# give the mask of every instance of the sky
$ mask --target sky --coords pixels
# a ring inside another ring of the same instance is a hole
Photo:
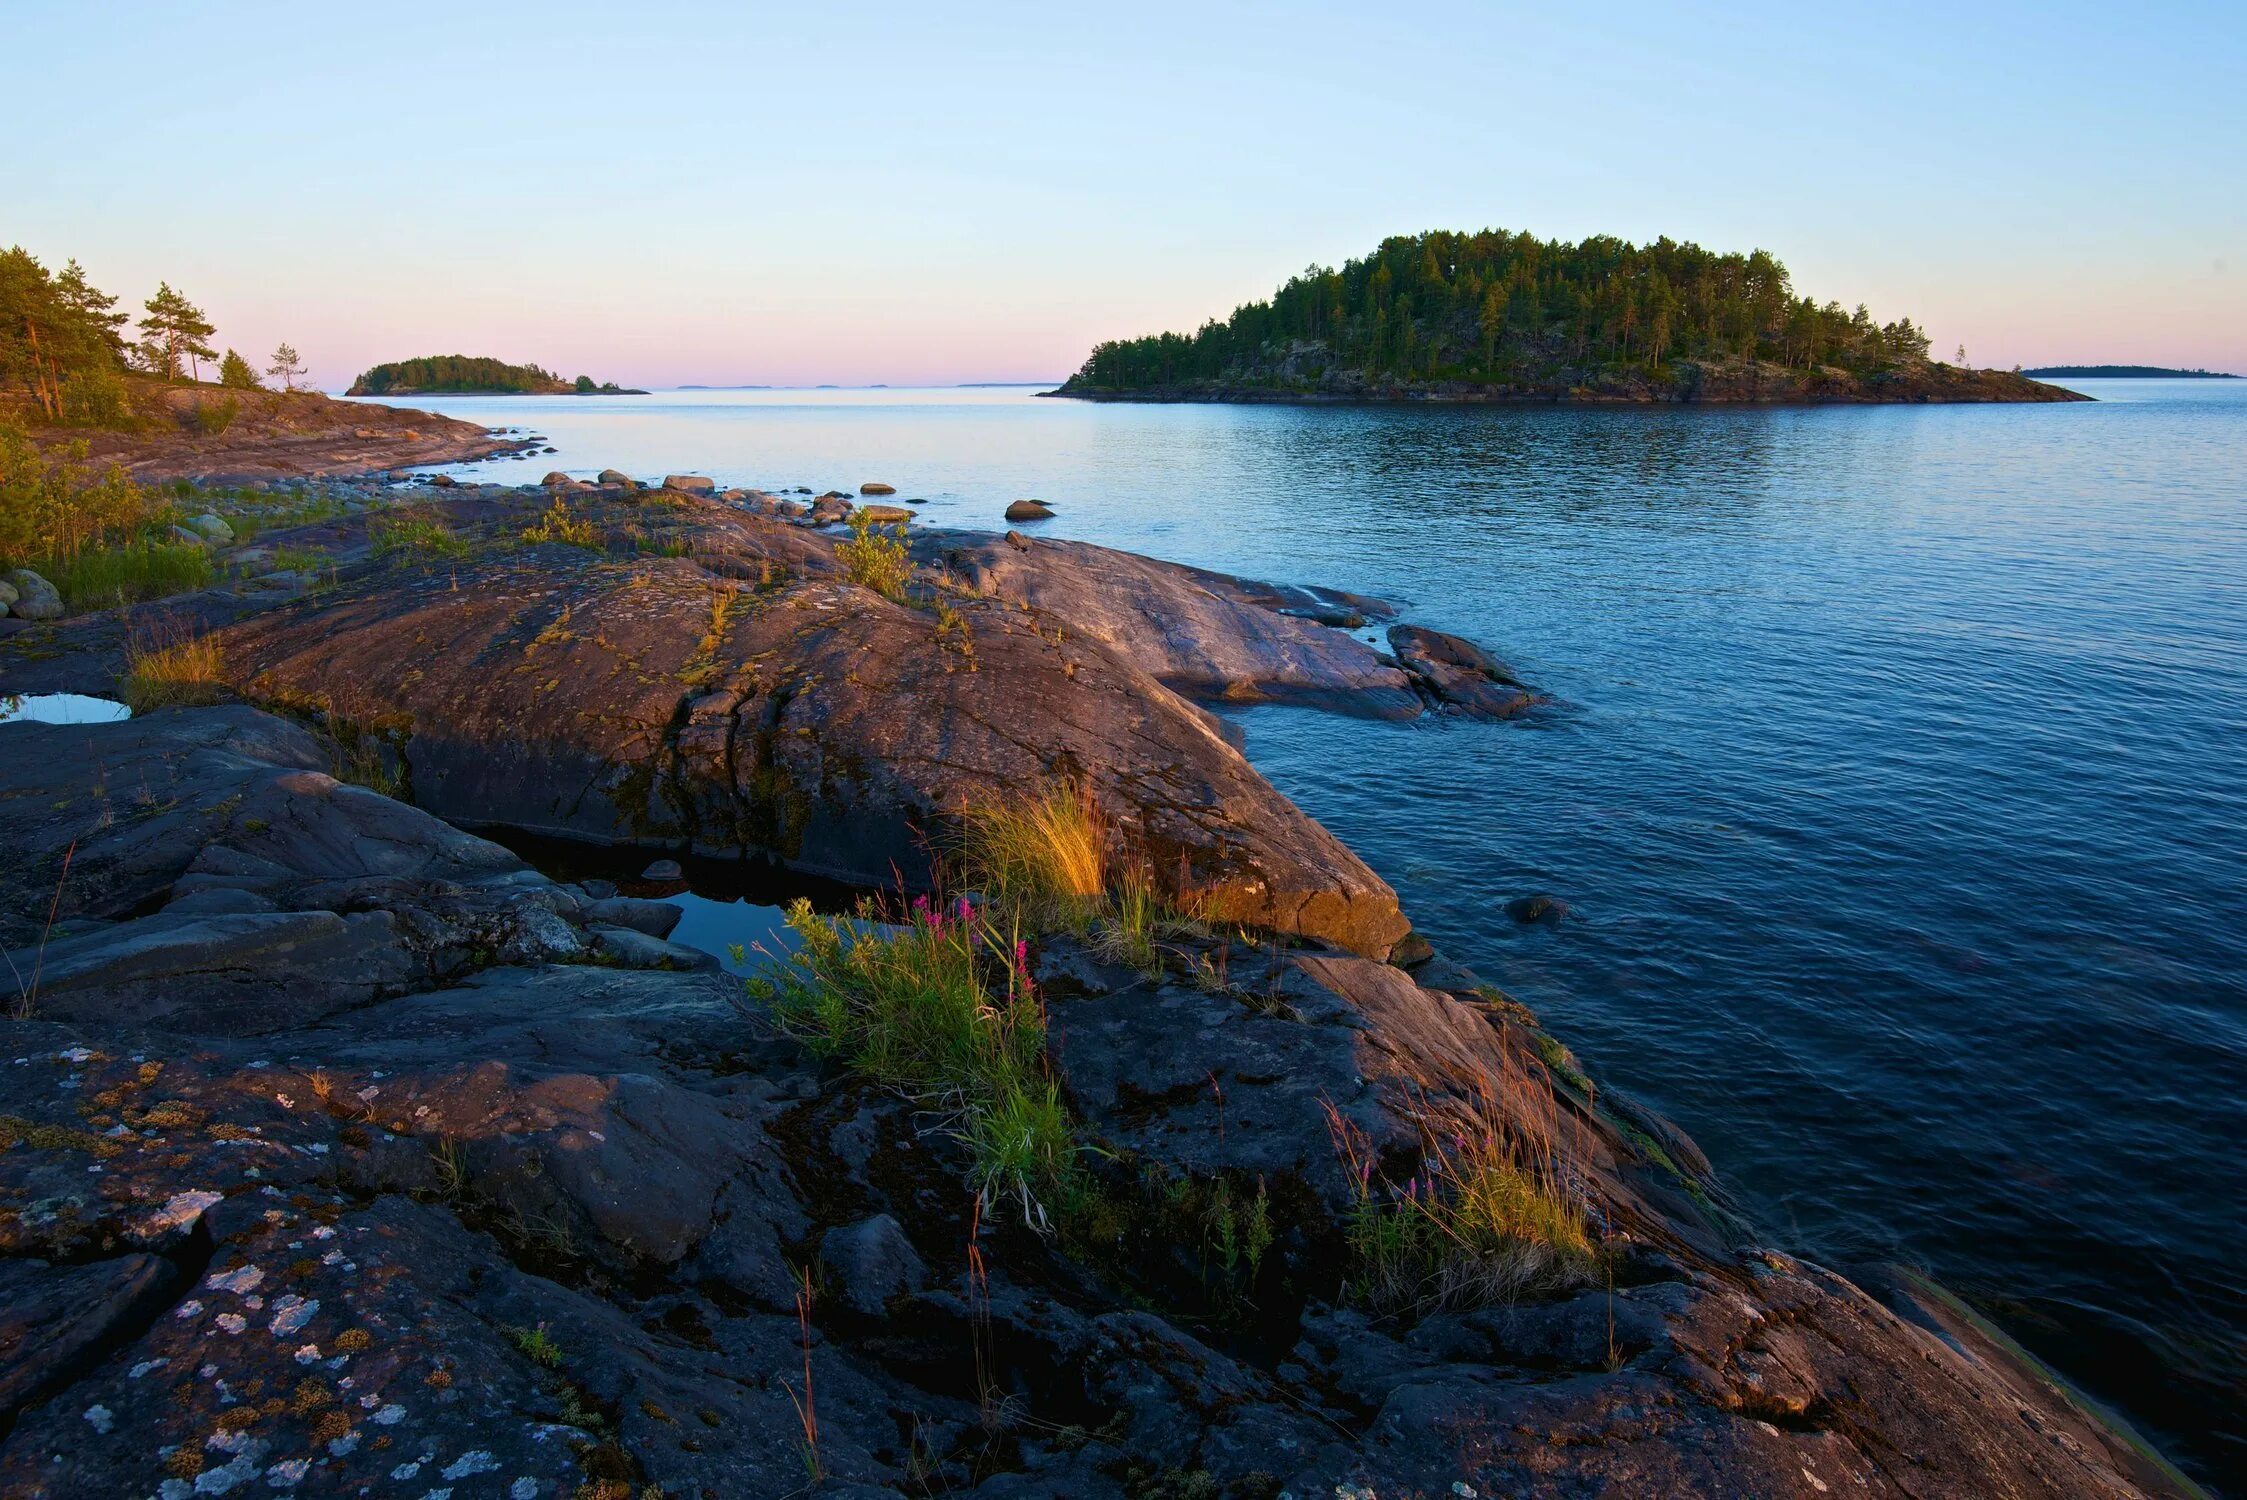
[[[1978,365],[2120,362],[2247,369],[2247,4],[1884,3],[1880,6],[1555,4],[987,6],[688,3],[403,6],[0,0],[0,236],[56,266],[76,256],[96,283],[137,303],[165,279],[206,307],[225,342],[259,354],[288,339],[330,388],[372,363],[427,353],[487,354],[630,384],[938,383],[1059,378],[1097,339],[1196,327],[1313,263],[1338,264],[1395,233],[1499,227],[1550,237],[1670,237],[1779,255],[1802,292],[1913,319]]]

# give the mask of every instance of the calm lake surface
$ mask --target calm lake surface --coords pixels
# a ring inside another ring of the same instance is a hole
[[[1239,713],[1255,764],[1387,877],[1436,944],[1537,1008],[1601,1078],[1649,1098],[1696,1136],[1774,1241],[1837,1264],[1895,1258],[1929,1269],[2223,1490],[2247,1495],[2247,387],[2247,382],[2081,382],[2098,406],[1767,410],[1369,409],[1085,406],[1013,390],[744,392],[410,402],[547,434],[560,453],[452,471],[524,482],[549,469],[693,472],[768,488],[890,482],[934,524],[996,527],[1007,500],[1036,495],[1060,510],[1045,530],[1229,571],[1368,591],[1485,644],[1556,701],[1524,723],[1379,725],[1266,707]],[[1555,928],[1515,926],[1501,904],[1536,890],[1565,899],[1574,915]]]

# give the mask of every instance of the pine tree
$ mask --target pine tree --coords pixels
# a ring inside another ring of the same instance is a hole
[[[289,344],[285,342],[278,345],[273,355],[273,362],[267,369],[266,374],[281,382],[283,391],[294,392],[297,388],[297,383],[307,372],[301,364],[298,352]]]
[[[139,324],[149,339],[162,348],[165,378],[175,378],[183,361],[195,379],[200,381],[199,360],[219,358],[207,340],[215,329],[202,312],[182,295],[160,281],[159,292],[145,303],[146,313]]]
[[[228,347],[220,363],[219,378],[222,386],[237,389],[260,389],[261,385],[256,373],[246,360],[233,349]]]

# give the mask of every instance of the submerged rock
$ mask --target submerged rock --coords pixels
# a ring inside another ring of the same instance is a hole
[[[1489,718],[1508,718],[1525,711],[1537,701],[1506,666],[1478,647],[1458,637],[1411,625],[1394,625],[1388,629],[1388,640],[1398,659],[1424,693],[1444,708]]]
[[[1557,925],[1572,913],[1568,903],[1546,893],[1535,893],[1506,901],[1504,908],[1505,913],[1516,922],[1523,924]]]

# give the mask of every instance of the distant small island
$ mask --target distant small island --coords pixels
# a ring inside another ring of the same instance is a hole
[[[597,383],[582,374],[571,382],[536,365],[512,365],[493,358],[449,355],[424,357],[378,365],[358,376],[345,394],[355,396],[463,394],[535,394],[640,395],[648,392],[620,387],[613,382]]]
[[[2174,378],[2239,379],[2237,375],[2203,369],[2181,369],[2136,365],[2061,365],[2022,370],[2021,375],[2039,378]]]
[[[1721,253],[1666,238],[1641,246],[1603,235],[1572,243],[1497,230],[1394,237],[1339,270],[1313,265],[1265,300],[1243,304],[1225,321],[1210,320],[1192,334],[1167,333],[1098,344],[1079,371],[1049,395],[1122,401],[1561,401],[1595,403],[2067,402],[2089,397],[2009,372],[1973,369],[1929,359],[1929,337],[1907,318],[1878,324],[1861,304],[1853,311],[1795,294],[1785,267],[1767,252]]]

